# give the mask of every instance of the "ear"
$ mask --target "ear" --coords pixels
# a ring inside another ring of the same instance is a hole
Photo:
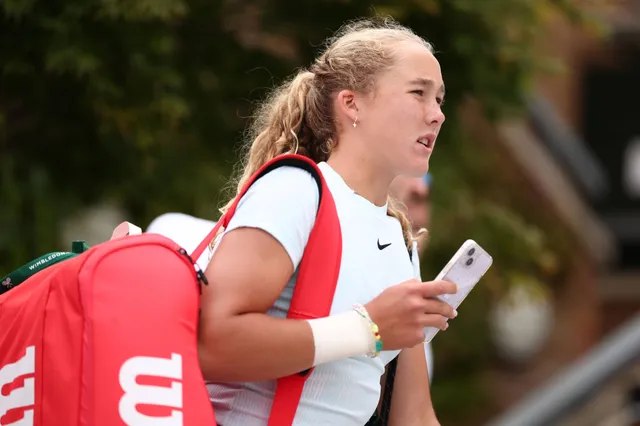
[[[359,111],[358,106],[356,100],[356,95],[354,91],[348,90],[343,90],[338,93],[337,98],[337,107],[339,114],[344,117],[348,120],[352,122],[356,120]]]

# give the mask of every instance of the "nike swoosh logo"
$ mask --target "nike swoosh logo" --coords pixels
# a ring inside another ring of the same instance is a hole
[[[381,245],[379,240],[378,238],[377,245],[378,249],[381,250],[382,250],[390,246],[392,244],[390,243]]]

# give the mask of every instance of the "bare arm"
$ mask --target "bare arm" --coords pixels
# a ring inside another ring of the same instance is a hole
[[[312,366],[314,357],[314,343],[311,328],[306,321],[273,318],[265,314],[275,301],[292,275],[293,266],[287,252],[274,237],[262,230],[251,228],[240,228],[229,232],[222,240],[206,271],[209,285],[204,286],[201,303],[202,308],[199,331],[199,353],[201,367],[206,380],[219,381],[256,381],[276,378],[302,371]]]
[[[428,374],[423,345],[419,344],[413,348],[402,350],[399,355],[398,364],[396,372],[393,396],[391,402],[389,421],[390,426],[439,426],[431,401]]]

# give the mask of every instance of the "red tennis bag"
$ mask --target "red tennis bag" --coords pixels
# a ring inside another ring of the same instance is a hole
[[[236,201],[198,248],[190,255],[174,242],[160,235],[146,234],[125,237],[100,244],[77,256],[44,269],[0,297],[0,425],[25,426],[135,426],[215,426],[215,419],[204,384],[197,353],[197,329],[201,285],[206,285],[204,274],[194,264],[221,226],[227,226],[241,196]],[[333,199],[316,165],[305,157],[284,154],[262,167],[246,185],[242,195],[254,181],[275,168],[286,165],[302,168],[312,173],[320,191],[320,202],[315,224],[299,268],[299,276],[289,314],[290,318],[315,318],[329,315],[338,275],[341,256],[341,233]],[[269,426],[284,426],[292,424],[308,372],[279,379]]]

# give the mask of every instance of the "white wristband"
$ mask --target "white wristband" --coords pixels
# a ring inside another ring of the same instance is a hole
[[[319,319],[307,320],[311,327],[313,334],[315,347],[314,366],[329,362],[369,353],[375,344],[375,340],[369,322],[355,311],[349,311],[344,313]]]

